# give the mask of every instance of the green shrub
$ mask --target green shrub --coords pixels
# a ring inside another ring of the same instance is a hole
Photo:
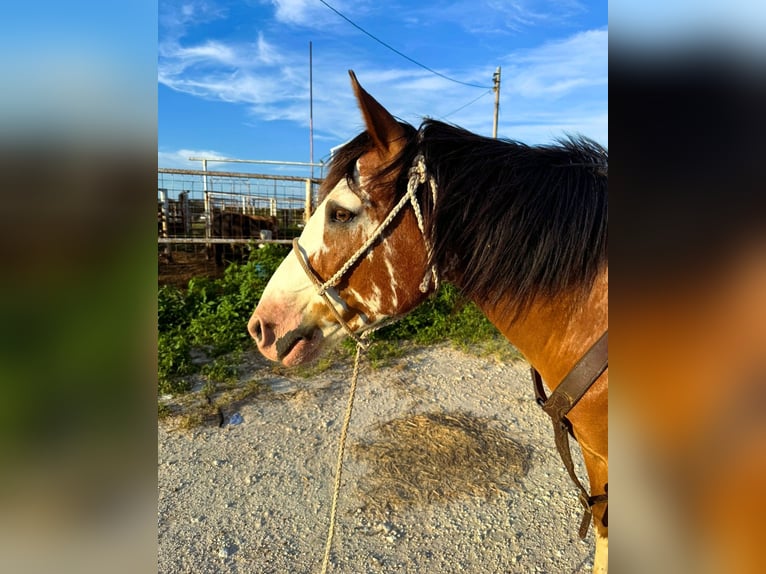
[[[485,340],[502,336],[483,314],[474,303],[465,300],[456,287],[446,284],[441,287],[438,293],[409,314],[396,323],[382,329],[373,336],[374,340],[410,340],[423,345],[432,344],[449,340],[464,345],[477,344]]]
[[[247,262],[243,264],[231,263],[221,279],[195,278],[191,279],[186,290],[165,286],[160,289],[158,295],[158,359],[159,393],[176,393],[188,390],[189,384],[182,378],[200,370],[197,365],[192,364],[189,353],[193,347],[204,348],[213,358],[242,348],[251,341],[247,332],[247,322],[270,277],[287,254],[287,248],[277,245],[267,245],[260,249],[253,249]],[[212,367],[208,367],[213,374],[222,374]]]
[[[194,369],[190,361],[189,352],[191,347],[188,338],[179,330],[174,330],[167,332],[160,332],[158,338],[158,377],[159,381],[158,394],[175,394],[188,391],[191,385],[183,376],[192,373]]]

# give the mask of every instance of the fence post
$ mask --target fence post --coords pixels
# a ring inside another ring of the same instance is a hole
[[[213,210],[211,205],[209,192],[207,174],[205,173],[203,177],[204,208],[205,214],[205,239],[210,239],[212,234],[212,224]],[[212,252],[212,244],[208,242],[206,245],[206,253],[209,259]],[[203,172],[207,171],[207,160],[203,158],[202,163]]]
[[[182,191],[179,195],[181,214],[184,232],[187,237],[191,234],[191,219],[192,219],[190,206],[189,199],[189,193],[186,191]]]
[[[305,211],[304,212],[304,222],[307,224],[312,214],[312,181],[309,177],[306,180]]]
[[[162,237],[165,238],[169,237],[168,230],[169,210],[167,189],[163,188],[159,189],[160,196],[160,200],[162,205],[161,210],[161,229]]]
[[[168,227],[169,217],[169,205],[167,189],[165,188],[160,188],[159,190],[162,207],[161,210],[161,235],[164,239],[169,237]],[[166,243],[164,251],[166,255],[170,255],[170,244]]]

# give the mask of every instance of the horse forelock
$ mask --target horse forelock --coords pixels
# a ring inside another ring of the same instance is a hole
[[[371,193],[376,189],[387,190],[391,189],[392,181],[396,189],[395,196],[401,196],[406,185],[406,175],[407,169],[415,154],[414,145],[416,129],[408,123],[399,122],[404,134],[402,141],[397,143],[398,152],[391,157],[380,157],[377,162],[367,162],[374,164],[374,171],[365,173],[366,192]],[[376,154],[375,142],[366,130],[355,137],[336,152],[331,161],[328,174],[319,190],[319,198],[320,202],[334,189],[341,180],[345,178],[352,190],[359,193],[360,189],[356,177],[359,160],[368,155]]]

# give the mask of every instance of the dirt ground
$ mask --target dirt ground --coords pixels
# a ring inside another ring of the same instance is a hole
[[[534,401],[526,363],[502,364],[491,358],[478,358],[445,345],[418,349],[386,368],[362,367],[345,458],[330,572],[344,573],[413,572],[442,573],[548,572],[587,573],[593,566],[593,530],[584,543],[576,536],[581,514],[575,491],[555,450],[550,421]],[[170,417],[160,422],[158,434],[158,528],[160,573],[319,573],[325,545],[338,440],[349,386],[350,364],[341,364],[310,378],[275,373],[255,351],[245,354],[241,386],[256,380],[263,390],[223,412],[223,422],[183,430]],[[580,475],[585,476],[580,458],[576,457]]]

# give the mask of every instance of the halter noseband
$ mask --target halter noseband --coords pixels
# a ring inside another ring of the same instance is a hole
[[[428,173],[423,155],[417,154],[408,172],[409,178],[406,192],[372,234],[342,266],[334,275],[324,282],[310,264],[307,256],[300,246],[297,238],[293,239],[293,250],[302,268],[320,295],[331,310],[346,333],[353,338],[360,347],[368,348],[370,344],[362,339],[369,331],[364,332],[360,335],[355,332],[332,303],[327,291],[338,284],[342,278],[367,252],[383,233],[407,203],[411,204],[426,247],[427,255],[430,262],[432,254],[432,247],[426,231],[423,217],[417,197],[417,190],[421,185],[426,183],[430,186],[434,205],[437,197],[437,188],[435,179]],[[427,293],[432,281],[434,291],[438,289],[438,276],[436,267],[433,263],[420,284],[420,292]]]

